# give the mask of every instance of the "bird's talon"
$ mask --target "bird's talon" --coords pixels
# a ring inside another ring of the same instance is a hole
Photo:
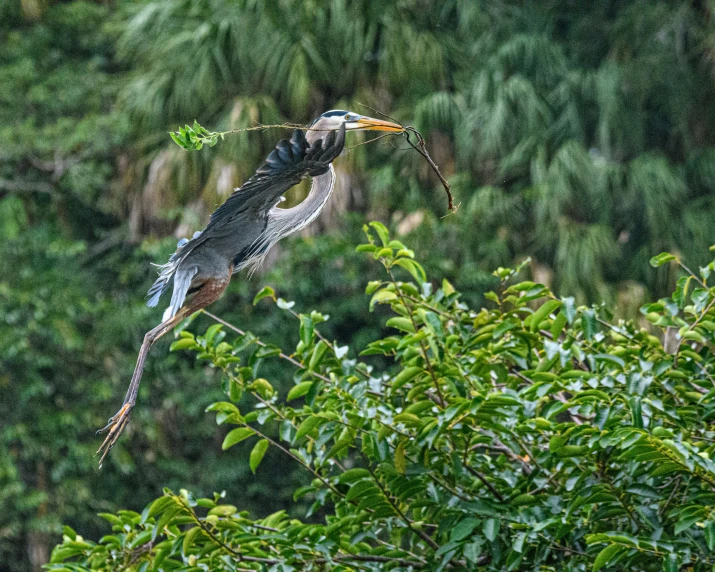
[[[115,420],[115,416],[109,418],[107,425],[102,428],[98,429],[95,434],[101,434],[107,431],[113,424]]]
[[[102,453],[99,463],[99,467],[101,468],[105,457],[114,445],[123,431],[129,419],[132,408],[131,404],[128,403],[123,405],[119,412],[110,419],[108,425],[98,431],[98,433],[108,432],[102,444],[97,451],[95,455]]]

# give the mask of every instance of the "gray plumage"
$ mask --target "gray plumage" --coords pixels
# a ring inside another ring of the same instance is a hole
[[[280,141],[254,176],[232,194],[211,216],[208,226],[190,240],[182,239],[167,263],[161,267],[159,276],[148,292],[148,305],[152,307],[157,305],[162,295],[173,285],[174,290],[169,308],[164,315],[165,320],[175,316],[188,294],[199,289],[206,280],[219,274],[224,274],[230,264],[235,271],[249,266],[253,270],[261,263],[268,251],[278,240],[302,228],[314,220],[327,201],[334,186],[335,176],[330,163],[342,152],[345,140],[345,123],[339,129],[328,133],[318,132],[324,139],[307,136],[302,130],[295,130],[291,139]],[[297,207],[290,209],[275,208],[283,194],[307,176],[313,177],[313,185],[309,196]]]

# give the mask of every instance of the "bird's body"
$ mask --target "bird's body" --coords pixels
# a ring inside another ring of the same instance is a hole
[[[250,180],[238,189],[214,212],[206,229],[178,247],[149,292],[149,306],[157,305],[161,295],[173,285],[174,295],[165,315],[165,319],[173,317],[182,305],[186,294],[196,291],[210,278],[225,275],[229,268],[237,271],[249,266],[257,266],[274,243],[281,238],[306,226],[317,216],[333,191],[335,174],[330,161],[342,151],[345,138],[344,125],[337,133],[331,131],[324,140],[319,137],[325,132],[311,131],[307,137],[300,129],[295,131],[290,141],[281,141],[265,163]],[[299,205],[291,209],[276,208],[283,194],[307,176],[314,176],[310,195]]]
[[[103,459],[124,428],[134,405],[147,353],[153,343],[187,316],[207,306],[219,298],[229,283],[233,273],[245,268],[253,269],[259,265],[270,248],[282,238],[305,227],[316,218],[327,202],[334,187],[335,175],[331,162],[343,151],[346,130],[378,130],[398,132],[403,128],[394,123],[363,117],[353,113],[337,110],[325,113],[312,123],[309,131],[295,130],[291,139],[281,141],[254,175],[231,195],[212,215],[206,228],[189,240],[182,240],[168,262],[160,268],[159,276],[149,291],[148,306],[156,306],[164,293],[173,290],[170,303],[166,310],[161,324],[146,334],[123,406],[104,429],[110,431],[99,451]],[[276,207],[284,193],[306,177],[312,177],[311,191],[304,201],[289,210]]]

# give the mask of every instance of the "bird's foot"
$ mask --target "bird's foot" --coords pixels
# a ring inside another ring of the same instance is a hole
[[[116,442],[123,431],[129,419],[133,405],[129,403],[125,403],[119,411],[114,416],[110,418],[108,424],[103,428],[97,431],[97,433],[103,433],[109,431],[106,437],[96,454],[101,454],[99,465],[101,469],[104,458]]]

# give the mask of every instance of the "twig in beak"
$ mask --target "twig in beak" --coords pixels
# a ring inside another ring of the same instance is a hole
[[[400,125],[404,130],[406,139],[410,146],[423,156],[428,162],[433,170],[440,180],[448,197],[448,208],[452,213],[457,211],[459,204],[455,207],[453,201],[453,197],[449,185],[441,173],[438,167],[431,158],[426,148],[425,142],[423,137],[415,128],[410,126],[406,127],[396,119],[380,111],[362,103],[358,102],[359,105]],[[410,133],[414,133],[418,141],[416,145],[409,138]]]
[[[420,133],[413,127],[405,127],[406,139],[410,146],[423,156],[428,162],[437,176],[438,176],[443,186],[448,198],[448,209],[452,212],[456,212],[459,205],[455,207],[453,203],[453,197],[449,185],[441,173],[438,167],[431,158],[426,148],[424,139]],[[418,141],[415,145],[410,138],[410,133],[413,133],[416,137]]]

